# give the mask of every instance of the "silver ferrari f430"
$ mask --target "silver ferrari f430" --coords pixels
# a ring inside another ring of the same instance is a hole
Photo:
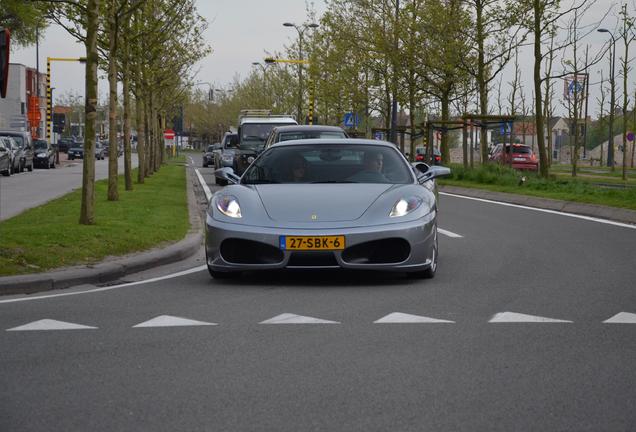
[[[319,139],[281,142],[270,147],[254,161],[240,178],[229,168],[217,169],[216,176],[227,180],[230,185],[216,192],[210,200],[206,218],[206,263],[213,278],[233,277],[245,271],[291,268],[341,268],[405,272],[414,277],[430,278],[435,275],[438,258],[436,177],[450,174],[449,168],[418,163],[410,164],[392,143],[373,140],[353,139]]]

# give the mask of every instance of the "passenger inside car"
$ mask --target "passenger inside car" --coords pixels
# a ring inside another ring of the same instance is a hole
[[[384,157],[382,152],[370,151],[365,152],[363,162],[364,168],[349,178],[350,181],[361,182],[381,182],[383,183],[388,181],[382,172]]]

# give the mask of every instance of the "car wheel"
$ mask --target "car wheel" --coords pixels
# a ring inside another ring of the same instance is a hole
[[[18,172],[21,173],[23,172],[25,168],[25,164],[24,164],[21,162],[20,161],[18,168]]]
[[[10,170],[8,167],[7,169],[2,172],[2,175],[5,176],[9,176],[11,175]]]
[[[409,278],[418,279],[431,279],[435,276],[438,263],[438,247],[437,232],[435,232],[435,237],[434,246],[432,252],[432,258],[430,267],[425,270],[416,272],[407,273]]]
[[[241,273],[242,272],[221,272],[212,270],[211,266],[208,265],[208,270],[213,279],[234,279],[240,277]]]

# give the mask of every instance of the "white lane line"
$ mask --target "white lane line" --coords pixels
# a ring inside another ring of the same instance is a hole
[[[438,233],[445,235],[451,238],[463,238],[463,236],[459,234],[443,229],[438,227],[437,229]]]
[[[627,312],[621,312],[606,320],[602,323],[617,324],[636,324],[636,314]]]
[[[210,189],[205,181],[197,168],[195,168],[195,172],[202,187],[205,193],[207,199],[209,202],[212,196],[212,193]]]
[[[94,293],[112,290],[122,288],[154,282],[178,277],[202,271],[206,269],[207,265],[202,265],[187,270],[163,276],[140,281],[133,282],[117,285],[86,290],[65,293],[36,296],[30,296],[4,300],[0,300],[0,304],[7,303],[11,303],[36,300],[60,297]]]
[[[503,202],[480,198],[471,197],[454,194],[443,192],[438,192],[442,195],[488,203],[534,211],[558,215],[580,219],[600,223],[626,228],[636,229],[636,225],[624,223],[603,219],[587,216],[554,210],[539,208]]]
[[[524,314],[511,312],[502,312],[494,315],[488,323],[572,323],[572,321],[556,319],[538,316]]]
[[[318,318],[311,317],[298,315],[289,313],[284,313],[270,319],[260,322],[260,324],[340,324],[339,322],[326,320]]]
[[[392,324],[415,323],[454,323],[454,321],[445,320],[415,315],[398,312],[394,312],[378,320],[374,321],[374,324]]]
[[[199,326],[214,326],[219,324],[200,321],[184,318],[173,316],[165,315],[161,315],[149,320],[133,326],[133,328],[165,327]]]
[[[5,330],[8,331],[38,331],[61,330],[72,330],[93,329],[97,329],[97,327],[88,326],[84,325],[67,322],[60,321],[49,319],[44,319],[36,321],[24,325]]]

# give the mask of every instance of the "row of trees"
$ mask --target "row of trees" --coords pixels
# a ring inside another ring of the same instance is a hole
[[[485,116],[494,114],[523,116],[534,119],[541,175],[548,176],[552,138],[547,123],[559,106],[556,95],[565,77],[589,75],[591,68],[603,60],[610,43],[592,52],[587,42],[598,29],[601,21],[612,11],[618,22],[613,38],[624,42],[619,75],[624,79],[623,95],[628,95],[629,47],[633,33],[633,21],[626,7],[614,11],[607,5],[607,15],[584,18],[591,7],[601,7],[595,0],[370,0],[328,0],[326,10],[305,46],[317,102],[315,115],[324,123],[341,123],[344,112],[355,111],[363,120],[362,126],[368,135],[374,120],[381,119],[385,128],[390,129],[396,100],[410,117],[411,134],[416,134],[426,117],[447,121],[469,112]],[[273,108],[293,112],[289,104],[298,92],[298,82],[286,67],[277,64],[268,67],[266,71],[254,70],[245,80],[234,83],[235,88],[252,92],[237,91],[226,102],[228,106]],[[585,110],[583,105],[585,89],[575,87],[573,95],[565,102],[571,118],[581,118]],[[532,57],[533,68],[525,77],[532,85],[524,86],[518,59],[520,52]],[[578,120],[572,124],[574,176],[581,143]],[[448,134],[443,132],[440,148],[444,162],[450,160]],[[291,44],[278,57],[293,58],[298,56],[297,45]],[[512,81],[502,83],[504,68],[514,69]],[[488,159],[488,148],[483,144],[480,149],[482,162]],[[487,143],[487,128],[482,128],[480,143]],[[508,102],[501,103],[502,84],[504,93],[509,93]],[[273,102],[273,95],[289,103]],[[415,154],[413,140],[410,153]],[[624,96],[623,110],[628,106]]]
[[[86,46],[85,114],[85,136],[80,224],[95,224],[95,162],[94,157],[98,95],[98,70],[107,74],[109,90],[109,153],[108,200],[119,200],[117,156],[118,146],[118,121],[123,121],[123,133],[125,190],[133,190],[131,159],[131,130],[136,130],[139,167],[136,181],[140,183],[159,169],[164,159],[162,132],[169,118],[182,103],[188,92],[194,65],[211,50],[203,40],[203,32],[207,25],[205,19],[198,14],[194,0],[67,0],[63,1],[47,0],[25,2],[21,0],[3,0],[3,7],[18,17],[15,22],[20,22],[18,42],[24,44],[33,42],[34,26],[44,26],[53,21]],[[20,21],[20,16],[38,17],[28,21]],[[122,92],[118,93],[118,84],[122,85]]]

